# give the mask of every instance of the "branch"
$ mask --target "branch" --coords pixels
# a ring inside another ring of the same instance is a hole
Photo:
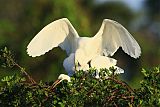
[[[127,88],[129,92],[131,92],[135,93],[133,89],[129,86],[127,86],[129,85],[125,83],[125,82],[117,80],[113,78],[109,77],[109,78],[106,79],[108,80],[112,80],[117,83],[122,85],[123,87]]]
[[[11,67],[15,66],[19,68],[22,73],[23,74],[27,77],[32,84],[36,84],[35,80],[32,78],[31,77],[25,70],[25,69],[18,64],[14,61],[13,56],[11,52],[12,51],[9,51],[5,46],[4,50],[0,50],[2,53],[2,55],[0,55],[0,58],[4,58],[5,60],[6,65],[9,67]]]
[[[23,74],[27,77],[32,84],[36,84],[36,81],[25,71],[23,67],[22,67],[14,61],[13,60],[13,64],[18,67]]]

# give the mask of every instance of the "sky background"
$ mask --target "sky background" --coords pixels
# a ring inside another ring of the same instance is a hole
[[[95,1],[100,3],[107,2],[122,2],[126,4],[132,9],[136,11],[140,10],[143,6],[143,2],[146,0],[97,0]]]

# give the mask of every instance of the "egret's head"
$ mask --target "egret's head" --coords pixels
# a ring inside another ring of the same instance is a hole
[[[71,82],[70,77],[69,76],[64,74],[60,74],[57,80],[53,83],[51,87],[52,89],[56,87],[61,81],[66,80],[69,82]]]
[[[58,80],[63,81],[63,80],[67,80],[69,83],[71,81],[69,76],[64,74],[60,74],[58,78]]]

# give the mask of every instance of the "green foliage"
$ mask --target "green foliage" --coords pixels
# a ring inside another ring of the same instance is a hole
[[[141,81],[141,88],[139,89],[137,89],[137,94],[140,99],[141,99],[140,101],[144,107],[146,105],[158,106],[156,107],[160,106],[160,68],[157,67],[151,70],[147,70],[143,69],[142,72],[144,76],[144,80]]]
[[[10,106],[17,107],[21,106],[26,107],[31,106],[35,107],[40,106],[52,107],[53,106],[59,106],[63,107],[68,106],[87,106],[92,107],[99,106],[110,107],[114,106],[123,107],[135,107],[140,106],[144,107],[149,106],[160,106],[160,68],[155,68],[151,70],[141,70],[144,76],[144,80],[141,81],[141,87],[138,89],[133,89],[125,82],[120,80],[117,75],[114,74],[115,69],[111,68],[109,70],[105,69],[101,69],[100,75],[99,73],[100,78],[95,78],[94,75],[96,73],[96,69],[92,68],[87,72],[79,71],[71,77],[71,82],[68,82],[65,80],[58,84],[54,87],[52,87],[53,82],[45,83],[41,81],[37,83],[28,75],[26,71],[13,60],[11,56],[11,52],[6,48],[3,50],[1,50],[0,58],[4,65],[10,67],[17,66],[21,70],[20,74],[16,74],[11,76],[7,76],[2,78],[0,84],[1,85],[0,90],[0,107],[6,107]],[[112,73],[108,72],[112,70]]]
[[[5,46],[5,48],[0,50],[0,60],[1,58],[0,62],[2,67],[11,67],[15,65],[13,58],[13,55],[11,54],[11,50],[10,52]]]

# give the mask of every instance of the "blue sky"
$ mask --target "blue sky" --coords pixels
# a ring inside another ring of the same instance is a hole
[[[136,10],[136,11],[141,9],[143,5],[143,2],[146,0],[95,0],[98,2],[114,2],[119,1],[123,2],[128,5],[128,6],[134,10]]]

